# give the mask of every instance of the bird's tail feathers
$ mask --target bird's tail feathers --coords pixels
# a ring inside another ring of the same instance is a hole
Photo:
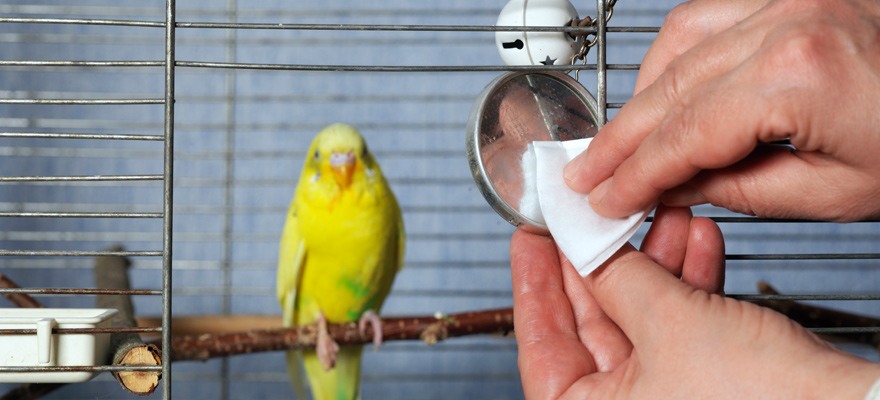
[[[304,400],[309,399],[305,373],[303,368],[302,357],[302,351],[298,350],[287,351],[285,356],[286,358],[287,368],[291,384],[295,395],[295,399],[300,400]]]
[[[324,371],[314,351],[303,351],[303,357],[305,369],[309,378],[309,384],[313,397],[317,400],[358,399],[362,346],[342,346],[337,355],[336,364],[334,368],[328,371]]]

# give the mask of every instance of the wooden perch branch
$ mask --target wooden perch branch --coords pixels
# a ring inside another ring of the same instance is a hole
[[[176,336],[172,338],[172,357],[175,361],[198,360],[257,352],[276,351],[314,346],[316,339],[316,329],[314,325],[290,329],[277,328],[239,332]],[[500,309],[436,317],[389,318],[383,320],[384,340],[408,340],[419,339],[431,344],[449,337],[462,336],[471,334],[504,333],[513,331],[513,313],[511,309]],[[880,320],[788,300],[760,300],[753,303],[776,310],[807,327],[871,327],[880,326]],[[341,345],[353,345],[370,343],[372,339],[372,333],[361,336],[355,323],[330,324],[329,330],[332,337]],[[880,334],[834,334],[835,339],[862,342],[880,349]],[[770,285],[762,282],[760,287],[763,294],[778,294]],[[219,325],[227,326],[235,324],[220,323],[222,317],[208,319]]]
[[[171,333],[173,337],[192,335],[238,333],[242,332],[242,327],[246,327],[250,330],[257,330],[276,329],[282,327],[282,317],[278,315],[261,315],[238,314],[234,315],[188,315],[172,317],[171,328]],[[144,317],[140,315],[137,319],[137,326],[160,326],[162,322],[161,317],[157,316]],[[144,333],[143,337],[158,337],[160,333]]]
[[[830,328],[853,327],[880,327],[880,319],[849,313],[828,308],[810,305],[790,300],[758,300],[753,303],[773,309],[785,315],[796,322],[807,328]],[[836,333],[819,335],[829,339],[868,344],[880,351],[880,334],[872,333]],[[761,294],[778,295],[778,291],[768,283],[763,281],[758,283],[758,289]]]
[[[317,337],[315,325],[304,326],[304,327],[254,330],[245,332],[220,334],[190,335],[171,338],[171,352],[173,361],[194,360],[206,360],[210,358],[252,353],[314,347]],[[474,334],[507,333],[513,330],[513,312],[510,308],[447,315],[393,318],[383,319],[383,339],[386,341],[419,339],[429,344],[434,344],[447,338]],[[343,324],[330,324],[329,333],[339,345],[354,345],[371,343],[373,334],[369,331],[364,335],[359,334],[356,322]]]
[[[129,333],[113,333],[110,338],[110,347],[112,354],[112,365],[117,366],[152,366],[161,365],[161,358],[159,349],[154,344],[145,344],[137,334]],[[119,256],[99,256],[95,258],[94,275],[96,288],[103,289],[131,289],[127,272],[130,262],[127,258]],[[152,371],[114,371],[113,375],[126,391],[140,395],[152,394],[158,385],[160,373]],[[110,322],[113,327],[135,327],[134,309],[130,296],[116,295],[101,295],[96,297],[96,307],[101,308],[113,308],[119,310]],[[119,252],[124,249],[120,246],[115,246],[107,250]]]
[[[43,306],[40,302],[31,296],[25,293],[8,293],[3,295],[5,297],[19,308],[42,308]],[[13,289],[20,288],[12,279],[0,272],[0,287],[4,288]]]

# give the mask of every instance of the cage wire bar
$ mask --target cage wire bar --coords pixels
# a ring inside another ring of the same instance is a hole
[[[104,328],[52,328],[53,335],[132,333],[161,335],[162,361],[161,366],[122,366],[106,365],[84,366],[1,366],[0,373],[115,372],[161,372],[162,399],[171,398],[171,367],[170,346],[173,183],[174,81],[174,34],[175,0],[165,0],[165,22],[70,18],[21,18],[1,17],[0,23],[17,24],[52,24],[163,28],[165,53],[163,61],[123,61],[1,60],[0,67],[65,68],[125,68],[164,67],[164,98],[110,99],[26,99],[18,98],[0,99],[0,105],[63,105],[80,106],[103,105],[164,105],[163,135],[56,132],[1,131],[0,138],[21,139],[134,141],[162,142],[163,146],[163,174],[87,175],[46,176],[40,175],[0,177],[0,185],[18,183],[22,184],[43,183],[56,184],[89,183],[162,182],[162,212],[29,211],[1,211],[0,218],[103,219],[162,219],[162,248],[158,250],[124,250],[120,251],[0,249],[0,257],[86,257],[109,256],[132,257],[161,257],[161,290],[130,289],[122,290],[78,288],[1,288],[0,295],[26,294],[32,295],[89,296],[104,295],[161,296],[162,314],[160,327]],[[0,335],[35,335],[37,329],[0,329]]]
[[[493,66],[421,65],[413,66],[377,65],[280,64],[236,62],[194,61],[180,60],[176,62],[177,67],[205,69],[264,70],[286,71],[361,72],[381,73],[394,72],[453,72],[545,70],[567,71],[576,70],[595,70],[597,75],[597,97],[601,125],[607,120],[607,110],[623,107],[623,103],[612,103],[608,101],[607,74],[608,70],[638,70],[640,64],[609,64],[606,59],[606,33],[657,33],[658,27],[607,26],[605,0],[597,0],[596,15],[597,24],[596,28],[546,27],[530,27],[526,30],[532,32],[554,31],[572,33],[592,33],[597,35],[596,64],[565,66]],[[400,32],[405,31],[467,31],[472,32],[523,31],[522,27],[487,26],[481,25],[380,25],[358,24],[288,24],[193,22],[180,22],[175,25],[182,29],[274,30],[293,30],[304,31],[319,30],[338,31],[342,30],[379,32],[384,31]],[[864,253],[768,254],[725,254],[728,261],[812,260],[880,260],[880,253],[868,252]],[[838,294],[813,294],[765,295],[729,294],[735,298],[746,300],[866,300],[873,301],[880,300],[880,294],[866,294],[842,293]],[[712,219],[721,224],[772,224],[783,223],[790,224],[815,223],[815,221],[731,216],[713,216]],[[835,327],[831,328],[810,328],[817,333],[880,333],[880,327]],[[861,223],[875,223],[879,221],[869,220]]]
[[[161,332],[163,362],[161,367],[0,367],[0,372],[111,371],[162,371],[162,398],[171,398],[172,371],[170,359],[173,244],[174,182],[175,77],[179,68],[203,70],[321,72],[412,73],[547,70],[565,71],[576,70],[596,71],[596,94],[602,124],[609,111],[623,106],[623,102],[611,102],[608,96],[608,72],[613,71],[636,71],[640,64],[612,64],[606,58],[607,34],[656,33],[659,27],[607,26],[605,16],[605,0],[596,0],[596,28],[550,27],[529,27],[528,31],[545,32],[590,33],[598,36],[594,52],[597,63],[569,66],[430,65],[362,65],[269,63],[239,62],[234,56],[222,61],[177,60],[176,55],[176,29],[199,31],[228,30],[227,40],[235,41],[235,33],[244,30],[417,32],[471,32],[522,31],[523,27],[511,27],[480,25],[388,25],[366,24],[310,24],[177,21],[176,0],[165,0],[163,22],[127,20],[59,18],[0,18],[0,23],[41,24],[61,24],[155,28],[163,28],[165,53],[162,61],[123,61],[1,60],[0,67],[57,68],[163,68],[164,98],[116,99],[0,99],[0,105],[67,105],[78,106],[101,105],[163,105],[163,135],[152,135],[57,132],[0,132],[0,138],[25,139],[103,140],[161,142],[163,149],[163,173],[86,176],[1,176],[0,185],[36,183],[70,183],[162,182],[162,212],[50,211],[0,211],[0,218],[33,218],[76,219],[81,218],[162,219],[161,250],[96,251],[86,250],[44,250],[0,249],[0,257],[88,257],[106,255],[161,258],[161,290],[132,290],[121,292],[79,288],[34,288],[0,289],[0,294],[77,295],[122,294],[161,297],[162,313],[161,328],[122,328],[83,330],[55,330],[60,334],[95,332]],[[726,254],[726,260],[734,262],[852,260],[879,260],[879,252],[850,252],[846,253],[794,253]],[[879,301],[879,294],[847,293],[762,295],[732,293],[731,297],[746,300]],[[749,224],[812,224],[816,221],[760,218],[741,216],[711,215],[718,224],[744,225]],[[880,327],[812,328],[816,333],[880,333]],[[224,302],[232,293],[227,274],[224,278]],[[0,334],[30,334],[30,330],[0,330]],[[226,226],[222,235],[226,243],[236,239]],[[234,153],[226,155],[226,168],[232,168]],[[221,379],[229,376],[228,368],[224,367]],[[228,130],[235,125],[227,119]],[[861,221],[874,224],[879,221]],[[223,308],[229,310],[228,302]]]
[[[165,17],[165,84],[164,89],[165,97],[164,120],[164,171],[163,206],[164,218],[163,222],[162,299],[162,379],[163,398],[170,399],[172,383],[171,366],[171,314],[172,298],[171,294],[172,280],[171,267],[172,269],[173,201],[174,124],[175,82],[175,44],[176,0],[166,0]]]

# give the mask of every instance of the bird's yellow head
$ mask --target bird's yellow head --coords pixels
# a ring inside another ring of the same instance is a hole
[[[326,177],[332,177],[333,181],[343,190],[351,186],[355,176],[374,169],[374,162],[360,133],[354,128],[348,125],[340,124],[336,124],[326,127],[317,134],[310,147],[304,171],[309,174],[313,180],[322,179]]]

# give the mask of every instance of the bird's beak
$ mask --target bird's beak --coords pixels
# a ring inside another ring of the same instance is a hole
[[[356,158],[351,150],[345,153],[339,152],[333,152],[330,156],[329,160],[333,175],[337,183],[343,188],[347,187],[351,184],[352,178],[356,163]]]

